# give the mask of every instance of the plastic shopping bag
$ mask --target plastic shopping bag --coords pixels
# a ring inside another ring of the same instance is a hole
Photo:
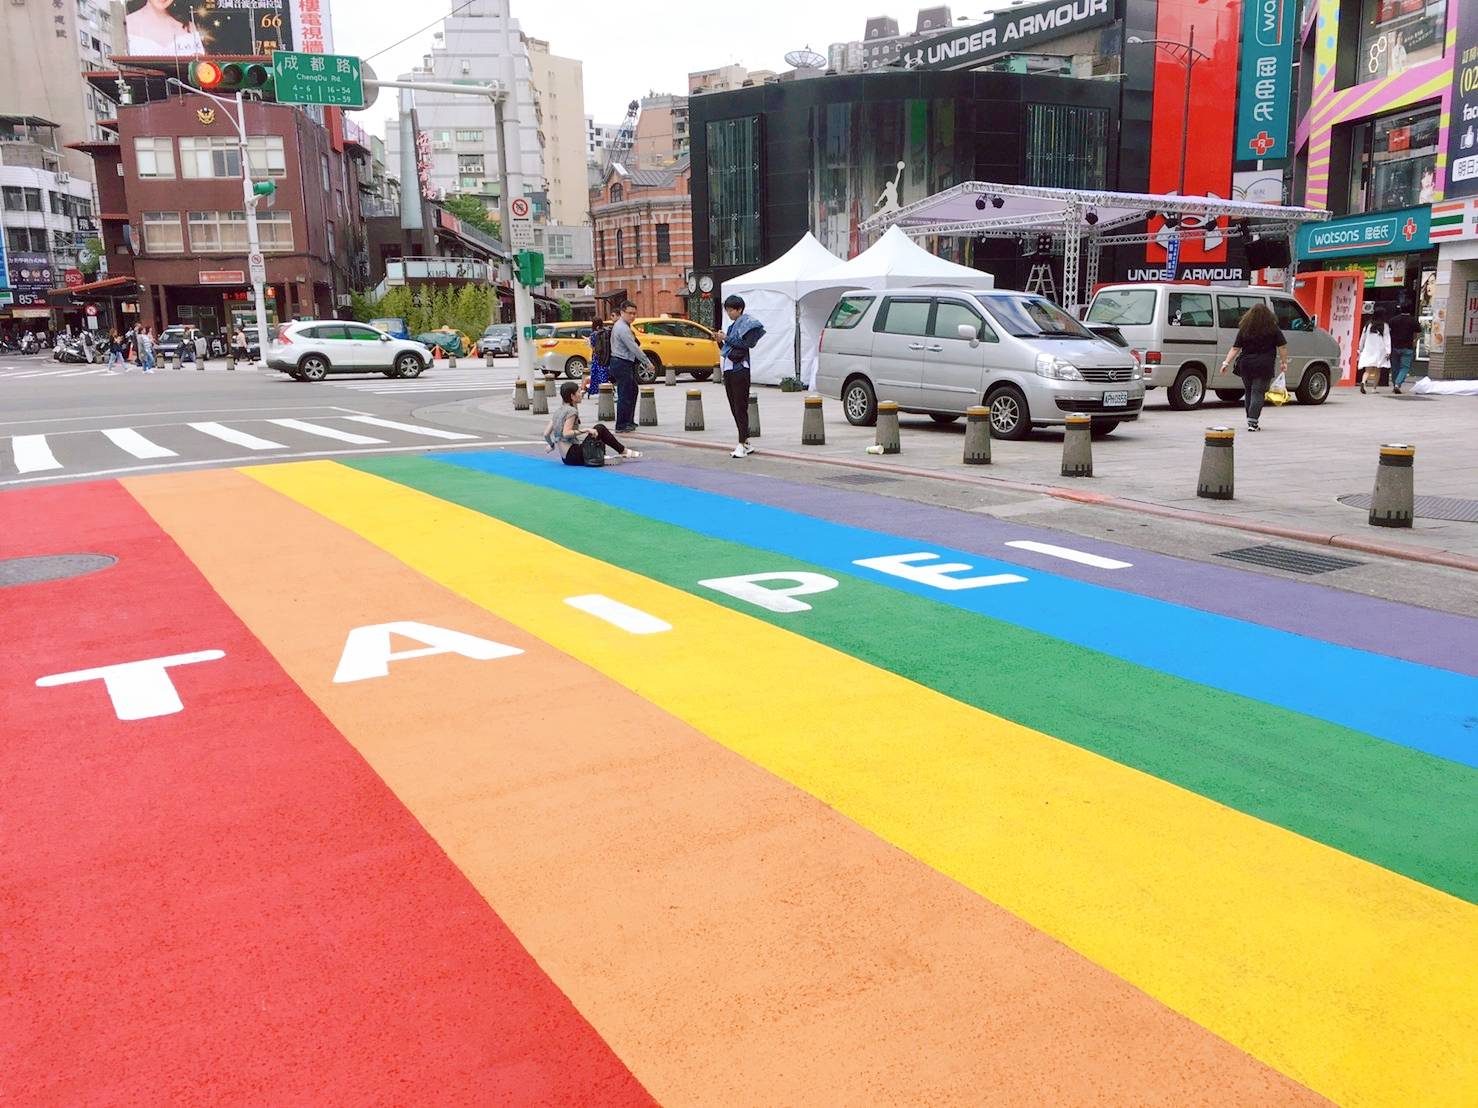
[[[1287,403],[1292,399],[1287,388],[1285,374],[1280,371],[1265,394],[1265,400],[1274,405],[1281,405]]]

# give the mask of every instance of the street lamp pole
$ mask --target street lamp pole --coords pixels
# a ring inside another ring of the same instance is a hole
[[[1211,56],[1194,46],[1194,25],[1192,25],[1186,42],[1168,39],[1148,39],[1132,36],[1127,40],[1130,44],[1149,45],[1164,49],[1185,68],[1178,194],[1184,197],[1189,131],[1189,116],[1193,66],[1198,62],[1208,60]]]

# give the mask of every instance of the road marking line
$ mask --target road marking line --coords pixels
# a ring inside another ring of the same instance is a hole
[[[126,452],[141,459],[171,457],[177,456],[177,452],[158,445],[131,428],[102,429],[102,434]]]
[[[1113,570],[1131,568],[1133,564],[1069,548],[1027,540],[1012,540],[1003,544],[1009,547],[1030,551],[1097,568]]]
[[[47,443],[45,435],[23,435],[12,438],[12,447],[18,472],[24,473],[62,468],[61,464],[55,457]]]
[[[254,450],[265,450],[288,449],[285,445],[260,438],[232,428],[227,427],[217,422],[190,422],[189,426],[203,433],[233,444]]]
[[[295,419],[274,418],[267,421],[279,426],[326,438],[358,445],[377,445],[384,444],[386,440],[375,438]]]
[[[404,431],[408,433],[450,440],[474,440],[476,435],[408,424],[366,415],[345,416],[348,420],[369,425]]]
[[[641,635],[672,631],[672,625],[645,612],[600,594],[589,594],[564,599],[564,603],[631,633]]]

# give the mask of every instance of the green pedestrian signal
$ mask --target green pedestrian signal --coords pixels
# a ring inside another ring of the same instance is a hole
[[[516,259],[517,274],[519,283],[527,287],[532,287],[542,284],[545,279],[545,259],[543,253],[525,250],[517,252]]]

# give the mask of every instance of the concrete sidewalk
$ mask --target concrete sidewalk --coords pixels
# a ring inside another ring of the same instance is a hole
[[[763,434],[751,442],[759,452],[774,451],[872,467],[895,467],[1048,488],[1066,488],[1079,495],[1114,497],[1236,521],[1478,557],[1478,524],[1418,518],[1411,530],[1369,527],[1366,511],[1340,503],[1338,497],[1372,492],[1379,446],[1390,441],[1416,445],[1416,495],[1478,499],[1477,398],[1373,395],[1341,388],[1323,406],[1292,405],[1264,410],[1261,433],[1247,433],[1241,405],[1215,402],[1196,412],[1171,411],[1161,390],[1153,391],[1142,418],[1093,443],[1095,477],[1078,480],[1060,477],[1061,430],[1041,430],[1021,442],[993,440],[990,466],[966,466],[962,464],[963,421],[943,428],[924,416],[901,418],[902,454],[889,456],[867,455],[875,431],[848,425],[836,400],[823,403],[827,445],[801,446],[802,394],[757,386]],[[734,445],[733,425],[720,384],[682,382],[677,388],[655,387],[660,425],[638,432],[696,444]],[[1236,500],[1202,500],[1195,495],[1205,428],[1216,424],[1236,428]],[[507,393],[477,404],[503,430],[535,438],[547,417],[513,412]],[[702,433],[683,431],[686,393],[696,386],[702,393],[706,428]],[[585,425],[594,423],[595,401],[582,404]]]

